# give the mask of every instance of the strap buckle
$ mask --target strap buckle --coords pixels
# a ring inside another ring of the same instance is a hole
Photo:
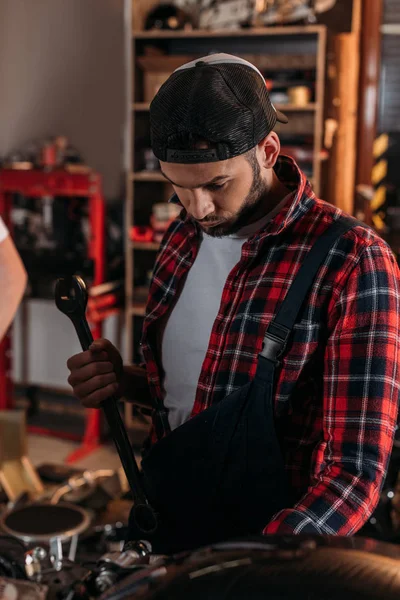
[[[277,363],[279,358],[280,358],[285,350],[291,331],[290,329],[282,325],[272,322],[271,322],[267,329],[264,337],[262,350],[259,355],[269,360]]]

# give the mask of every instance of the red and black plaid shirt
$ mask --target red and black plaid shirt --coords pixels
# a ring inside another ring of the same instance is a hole
[[[342,237],[331,250],[316,278],[311,294],[302,310],[277,377],[275,403],[277,418],[287,407],[289,417],[283,440],[286,469],[295,503],[292,508],[281,511],[265,526],[264,533],[299,533],[312,524],[321,534],[353,534],[364,524],[377,504],[391,450],[397,417],[399,392],[400,322],[399,271],[392,252],[386,243],[371,230],[357,226]],[[342,212],[338,209],[316,198],[309,183],[292,159],[281,156],[275,169],[278,178],[292,191],[291,199],[273,220],[244,243],[241,258],[227,279],[199,379],[192,417],[253,379],[266,328],[274,316],[306,255],[316,240]],[[198,252],[201,234],[196,224],[185,216],[173,223],[166,234],[156,261],[144,324],[142,344],[151,392],[161,402],[163,397],[162,382],[163,376],[159,350],[165,322]]]

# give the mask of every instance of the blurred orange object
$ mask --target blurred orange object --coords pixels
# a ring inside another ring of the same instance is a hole
[[[148,226],[132,226],[130,233],[130,237],[132,241],[141,242],[153,242],[153,229]]]
[[[268,91],[271,91],[274,85],[274,84],[273,80],[269,79],[265,79],[266,86]]]

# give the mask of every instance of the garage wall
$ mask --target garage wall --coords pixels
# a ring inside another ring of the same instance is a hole
[[[0,158],[31,140],[54,134],[65,134],[90,165],[103,174],[106,198],[110,201],[120,197],[123,165],[124,89],[124,35],[123,0],[0,0]],[[27,307],[29,325],[26,337],[21,336],[21,313],[17,317],[14,329],[14,376],[17,383],[22,377],[22,345],[27,345],[29,382],[58,387],[65,387],[67,378],[66,359],[80,349],[71,324],[49,301],[30,300]],[[110,319],[106,325],[104,334],[115,342],[116,330],[116,319]]]
[[[123,0],[0,0],[0,157],[24,145],[27,141],[48,135],[65,134],[83,155],[88,163],[103,174],[106,197],[113,199],[121,192],[124,108],[124,73]]]

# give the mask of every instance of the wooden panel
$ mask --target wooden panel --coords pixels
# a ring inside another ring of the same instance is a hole
[[[317,196],[321,196],[321,154],[323,146],[322,142],[323,128],[323,115],[324,109],[325,87],[326,54],[327,38],[327,29],[322,26],[319,36],[319,41],[317,51],[316,93],[316,99],[317,109],[315,115],[314,144],[313,177],[313,187]]]
[[[327,26],[330,34],[338,34],[352,31],[353,8],[353,4],[352,0],[336,0],[336,4],[332,9],[318,15],[318,22]]]
[[[330,100],[329,116],[336,121],[337,127],[331,152],[329,167],[327,172],[328,184],[326,192],[326,199],[349,214],[353,214],[355,174],[358,89],[358,37],[356,33],[337,35],[333,41],[333,53],[334,60],[328,66],[328,77]]]
[[[380,67],[381,43],[380,27],[382,19],[382,0],[365,0],[362,4],[361,51],[360,83],[359,88],[360,98],[358,111],[359,115],[357,149],[357,161],[356,184],[359,191],[364,186],[370,186],[372,169],[374,161],[373,156],[373,146],[376,135],[376,124]],[[370,208],[367,200],[362,196],[357,199],[356,208],[356,216],[364,219],[367,223],[371,222]]]

